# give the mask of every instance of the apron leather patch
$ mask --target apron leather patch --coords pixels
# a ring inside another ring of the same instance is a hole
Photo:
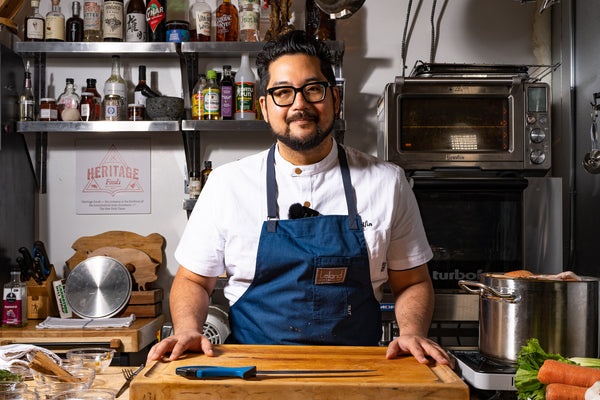
[[[343,283],[345,280],[347,269],[346,267],[338,267],[336,268],[317,268],[316,272],[315,281],[315,285],[328,284],[332,284]]]

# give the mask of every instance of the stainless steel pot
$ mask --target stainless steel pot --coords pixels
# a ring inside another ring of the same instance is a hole
[[[517,354],[529,338],[537,338],[545,351],[560,354],[567,357],[598,357],[598,296],[599,284],[597,278],[582,277],[580,281],[561,281],[537,279],[516,278],[500,274],[480,274],[480,282],[459,280],[459,286],[466,291],[480,296],[479,303],[479,352],[491,359],[504,363],[514,363],[517,359]]]

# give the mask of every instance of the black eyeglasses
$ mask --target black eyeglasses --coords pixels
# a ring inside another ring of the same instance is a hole
[[[275,104],[281,107],[288,106],[294,103],[297,93],[300,92],[308,103],[317,103],[323,101],[326,95],[326,89],[330,86],[329,82],[314,82],[308,83],[298,88],[291,86],[280,86],[267,89],[267,93],[270,94]]]

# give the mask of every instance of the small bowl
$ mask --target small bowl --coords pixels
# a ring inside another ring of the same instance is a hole
[[[184,109],[184,99],[176,97],[161,96],[159,97],[150,97],[146,99],[146,112],[150,119],[156,121],[175,121],[181,119]]]
[[[37,400],[39,399],[38,394],[32,391],[27,390],[25,391],[14,391],[2,392],[0,396],[3,400]]]
[[[95,369],[90,368],[81,367],[83,368],[64,368],[73,375],[71,376],[62,376],[43,374],[35,370],[31,369],[34,381],[39,385],[49,384],[54,383],[67,382],[82,383],[85,388],[89,388],[92,384],[94,380],[95,376]]]
[[[7,391],[14,392],[22,392],[27,391],[28,387],[28,385],[24,382],[10,382],[2,381],[4,382],[0,382],[0,393],[9,392]],[[1,399],[2,395],[0,395]]]
[[[50,399],[54,396],[60,393],[68,391],[77,390],[81,390],[85,389],[84,384],[82,383],[66,383],[63,382],[59,383],[53,383],[41,385],[35,387],[35,391],[38,395],[40,400],[45,400]]]
[[[5,375],[7,371],[8,372],[13,375],[5,377],[1,382],[22,382],[28,374],[28,368],[22,366],[12,365],[10,366],[6,366],[0,367],[0,371],[4,371],[1,375]]]
[[[68,360],[77,361],[81,362],[83,367],[92,368],[95,370],[96,374],[102,373],[111,363],[115,353],[115,350],[108,348],[80,348],[67,351],[66,355]]]
[[[76,390],[64,392],[58,394],[52,397],[52,400],[115,400],[115,393],[111,391],[102,389],[85,389],[83,390]]]

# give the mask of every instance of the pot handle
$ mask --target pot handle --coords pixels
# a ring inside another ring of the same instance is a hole
[[[480,282],[472,281],[461,280],[457,283],[462,289],[472,294],[476,294],[481,295],[488,294],[488,296],[503,300],[510,302],[517,302],[519,299],[519,297],[513,293],[502,293]],[[478,289],[474,289],[469,286],[474,286]]]

